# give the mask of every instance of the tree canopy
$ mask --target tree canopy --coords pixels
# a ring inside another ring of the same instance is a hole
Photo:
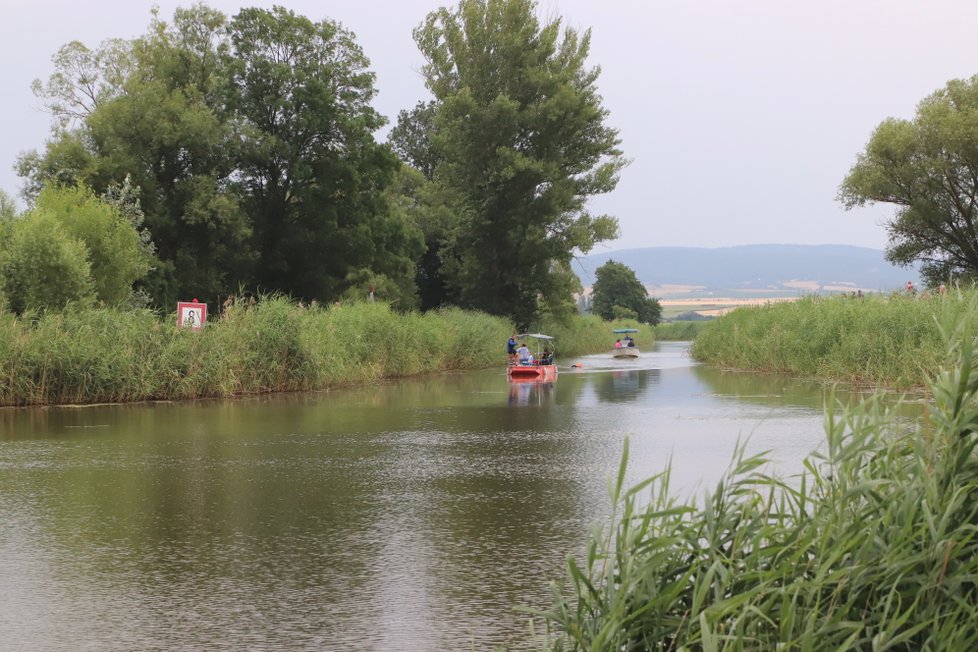
[[[654,325],[661,321],[661,306],[658,300],[649,297],[646,289],[638,279],[633,270],[621,263],[610,260],[595,271],[595,280],[592,290],[591,312],[606,320],[631,317],[643,323]]]
[[[617,131],[604,124],[607,116],[596,87],[599,70],[585,67],[591,35],[561,28],[560,19],[539,23],[533,0],[461,0],[455,9],[443,8],[431,13],[413,35],[427,62],[422,73],[435,101],[401,117],[394,147],[442,188],[453,219],[437,236],[440,246],[438,271],[455,303],[509,317],[524,326],[543,310],[556,314],[573,311],[572,292],[580,286],[569,265],[575,252],[588,252],[595,243],[617,236],[617,222],[612,217],[591,215],[585,208],[588,197],[613,190],[625,161],[621,156]]]
[[[296,298],[331,300],[372,275],[401,278],[411,270],[424,245],[419,229],[387,205],[387,192],[400,163],[387,146],[376,142],[371,134],[385,122],[369,104],[376,92],[368,61],[351,33],[332,20],[313,21],[280,7],[243,9],[232,18],[198,3],[177,11],[169,24],[154,14],[147,34],[131,41],[112,41],[93,51],[78,43],[67,44],[55,58],[56,73],[34,88],[55,115],[55,129],[43,153],[28,153],[18,164],[32,194],[48,183],[86,183],[99,193],[128,176],[139,189],[146,226],[153,235],[159,261],[146,285],[158,303],[166,305],[186,295],[216,298],[245,286],[290,294]]]
[[[920,102],[913,120],[889,118],[878,126],[840,187],[839,198],[847,208],[880,202],[896,205],[895,215],[887,224],[889,240],[886,252],[887,259],[896,264],[922,263],[921,275],[934,285],[951,277],[978,277],[978,119],[978,80],[977,76],[966,80],[955,80]]]

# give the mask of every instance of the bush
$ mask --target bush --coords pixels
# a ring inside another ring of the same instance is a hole
[[[94,285],[84,243],[60,229],[53,216],[39,215],[31,219],[16,222],[4,252],[0,252],[0,293],[5,295],[8,307],[18,314],[30,309],[60,309],[71,303],[86,305],[94,299]]]
[[[111,305],[120,305],[129,299],[133,283],[149,271],[149,259],[140,240],[140,235],[135,226],[121,214],[119,208],[96,197],[91,190],[81,187],[72,188],[55,186],[48,186],[42,190],[33,209],[27,215],[26,220],[31,221],[43,216],[53,219],[60,230],[84,243],[97,299]]]

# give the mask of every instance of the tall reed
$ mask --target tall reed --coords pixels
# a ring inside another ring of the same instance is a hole
[[[973,319],[954,320],[955,310],[948,310],[939,318],[948,364],[930,380],[931,409],[914,425],[898,419],[875,397],[851,408],[831,403],[826,411],[826,452],[808,456],[801,476],[785,481],[762,471],[768,459],[737,452],[730,471],[703,501],[678,502],[669,493],[669,470],[628,490],[623,487],[628,446],[612,494],[617,508],[612,528],[591,540],[582,563],[570,558],[566,586],[554,584],[553,608],[542,614],[549,627],[545,645],[553,650],[978,650],[978,456],[978,372]],[[975,311],[978,301],[970,301],[967,312]]]
[[[627,320],[618,320],[607,322],[594,315],[578,316],[566,323],[559,322],[545,323],[539,327],[546,334],[555,336],[559,355],[563,357],[601,352],[610,349],[616,337],[611,331],[622,328],[636,328],[639,332],[634,336],[639,346],[650,344],[656,340],[652,328],[647,325]]]
[[[706,319],[701,321],[685,321],[665,322],[658,324],[654,328],[655,339],[661,341],[693,341],[704,328],[708,322]]]
[[[506,363],[505,344],[513,328],[506,320],[477,312],[451,308],[423,313],[395,313],[382,303],[303,306],[280,296],[267,296],[259,299],[233,300],[199,332],[178,328],[172,315],[161,319],[151,312],[114,309],[77,309],[18,317],[0,312],[0,405],[20,405],[110,402],[228,396],[239,394],[320,389],[392,377],[446,370],[483,368]],[[606,348],[610,326],[593,317],[583,317],[553,329],[561,356]]]
[[[832,380],[905,388],[924,385],[928,376],[937,371],[945,350],[934,318],[946,314],[952,319],[965,315],[975,291],[920,298],[868,296],[859,299],[806,297],[798,301],[739,308],[709,323],[693,342],[692,353],[695,358],[715,365],[775,372]]]

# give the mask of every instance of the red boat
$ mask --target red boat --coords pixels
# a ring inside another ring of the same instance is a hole
[[[513,365],[508,367],[508,376],[511,381],[520,381],[524,380],[539,381],[551,381],[556,379],[557,375],[557,366],[553,364],[541,364],[535,363],[531,365]]]
[[[511,362],[507,371],[509,380],[514,382],[525,381],[552,381],[556,379],[557,373],[553,343],[553,337],[537,333],[517,336],[521,338],[526,337],[535,340],[537,350],[536,354],[529,354],[528,349],[525,344],[520,349],[527,349],[519,361]]]

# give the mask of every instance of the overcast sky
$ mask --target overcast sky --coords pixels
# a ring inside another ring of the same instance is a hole
[[[839,184],[874,129],[886,117],[912,118],[918,102],[951,79],[978,75],[978,3],[974,0],[740,0],[539,0],[541,15],[562,17],[572,28],[593,30],[590,64],[601,68],[598,87],[630,163],[615,191],[592,201],[591,209],[618,217],[623,238],[600,246],[598,251],[655,246],[725,246],[760,243],[847,244],[882,249],[887,242],[883,222],[893,211],[887,206],[845,212],[835,198]],[[52,74],[51,56],[65,43],[76,39],[93,48],[108,37],[134,38],[146,32],[154,3],[168,20],[176,7],[193,4],[174,0],[0,0],[0,112],[0,189],[19,194],[20,182],[12,168],[18,153],[43,147],[51,122],[30,90],[31,80]],[[355,33],[377,76],[376,108],[391,120],[428,96],[418,71],[423,62],[410,34],[430,10],[450,3],[433,0],[280,0],[212,0],[205,4],[233,15],[240,7],[280,4],[314,20],[330,17]]]

